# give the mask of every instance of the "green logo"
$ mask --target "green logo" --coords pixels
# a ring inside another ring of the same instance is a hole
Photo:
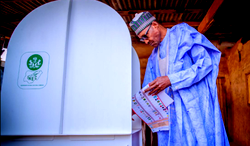
[[[30,70],[34,71],[40,69],[43,64],[43,60],[41,56],[37,54],[33,54],[35,55],[30,56],[27,61],[27,66]]]

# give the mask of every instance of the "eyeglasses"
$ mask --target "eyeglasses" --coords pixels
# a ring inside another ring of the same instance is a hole
[[[147,38],[148,40],[148,38],[147,34],[151,26],[151,23],[150,25],[146,32],[140,39],[140,41],[144,42]]]

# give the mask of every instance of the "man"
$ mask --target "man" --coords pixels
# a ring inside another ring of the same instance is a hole
[[[157,20],[148,12],[143,12],[137,15],[130,23],[131,28],[133,29],[141,41],[154,47],[155,47],[150,56],[148,61],[143,84],[143,87],[149,84],[149,88],[146,89],[145,92],[150,91],[149,94],[157,94],[163,90],[171,97],[174,99],[174,103],[168,107],[170,118],[169,130],[158,132],[158,146],[172,146],[176,145],[185,146],[185,145],[192,146],[200,145],[198,146],[220,146],[229,145],[227,135],[224,127],[218,102],[216,80],[218,73],[218,68],[221,52],[214,46],[201,34],[185,23],[179,24],[168,30],[154,20]]]

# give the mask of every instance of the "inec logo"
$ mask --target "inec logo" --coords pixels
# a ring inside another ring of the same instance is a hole
[[[41,68],[42,64],[43,64],[43,60],[41,56],[37,54],[33,54],[35,55],[30,56],[27,61],[27,66],[29,69],[34,71],[35,70],[39,70],[37,69]]]
[[[36,54],[32,55],[28,58],[27,63],[27,67],[31,70],[29,70],[25,73],[24,82],[31,83],[35,82],[34,81],[39,79],[43,72],[41,70],[37,70],[40,69],[42,67],[43,63],[43,59],[40,55]]]
[[[23,89],[41,89],[46,86],[48,78],[49,60],[49,54],[46,52],[42,51],[38,52],[39,51],[35,52],[25,52],[21,57],[19,68],[18,79],[18,86]]]

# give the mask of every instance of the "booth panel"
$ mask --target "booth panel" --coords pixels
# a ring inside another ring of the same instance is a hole
[[[138,56],[134,48],[132,46],[132,93],[131,97],[135,94],[141,89],[140,76],[140,64]],[[142,122],[140,118],[135,114],[131,117],[135,120],[132,121],[132,128],[133,132],[132,137],[132,145],[135,146],[142,146],[142,130],[141,132],[142,126]],[[132,105],[132,102],[131,103]]]
[[[133,95],[141,89],[140,80],[140,64],[138,56],[136,52],[132,46],[132,90],[131,99]],[[141,129],[141,125],[142,125],[140,118],[135,114],[132,118],[135,120],[133,121],[132,122],[132,128],[133,130],[137,130]],[[132,105],[132,102],[131,103]]]
[[[11,139],[8,141],[3,141],[1,142],[1,146],[131,146],[132,144],[132,136],[130,135],[111,135],[109,136],[49,136],[41,137],[43,136],[37,137],[19,137]]]
[[[38,8],[27,15],[20,23],[15,30],[10,40],[5,68],[1,97],[1,135],[34,135],[55,134],[59,134],[61,103],[63,81],[65,44],[67,28],[67,23],[69,8],[69,1],[64,0],[49,3]]]
[[[71,13],[68,46],[68,56],[66,82],[65,104],[64,125],[63,134],[97,134],[101,135],[106,134],[131,134],[132,127],[131,122],[131,80],[132,76],[131,55],[131,38],[126,24],[117,12],[108,6],[98,1],[86,0],[73,0]]]
[[[132,95],[136,94],[141,88],[140,85],[141,87],[140,82],[140,64],[138,56],[134,48],[132,46],[132,53],[131,51],[132,57]]]

